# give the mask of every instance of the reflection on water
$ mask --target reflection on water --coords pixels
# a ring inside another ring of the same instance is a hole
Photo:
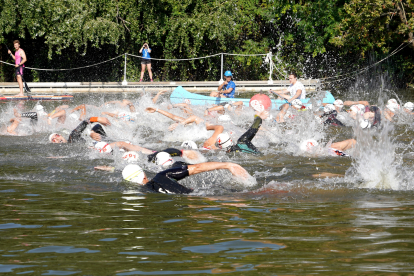
[[[0,202],[2,209],[0,224],[0,272],[15,274],[52,275],[194,275],[217,274],[252,275],[301,274],[369,274],[373,275],[393,273],[404,274],[412,273],[414,194],[412,183],[413,160],[412,149],[413,122],[386,126],[377,132],[354,132],[353,128],[321,130],[319,125],[313,125],[307,117],[287,128],[269,124],[269,132],[263,132],[253,142],[265,150],[264,157],[206,153],[205,157],[212,161],[232,161],[242,164],[258,182],[253,186],[235,183],[228,174],[221,172],[206,174],[187,180],[185,184],[196,189],[196,194],[186,196],[178,195],[144,194],[136,187],[122,181],[120,174],[95,172],[93,166],[111,164],[119,170],[123,165],[113,156],[103,157],[80,146],[49,145],[46,140],[47,131],[39,127],[33,136],[23,137],[0,136]],[[357,137],[360,147],[353,158],[316,157],[300,156],[296,146],[302,136],[317,133],[319,139],[328,142],[332,139]],[[149,117],[148,121],[141,122],[126,134],[112,133],[116,138],[125,139],[155,148],[178,145],[172,134],[164,131],[169,122],[161,120],[157,125],[154,118]],[[233,129],[237,134],[243,131],[243,121],[251,121],[251,113],[235,118],[237,125]],[[159,170],[154,165],[142,163],[151,176]],[[100,98],[82,98],[78,101],[101,102]],[[191,127],[179,139],[191,139]],[[144,105],[150,105],[148,99],[138,99]],[[201,138],[206,133],[194,127]],[[0,107],[8,114],[10,105]],[[151,139],[156,132],[159,142]],[[314,177],[322,174],[330,176],[326,178]],[[54,103],[47,103],[46,108],[51,108]]]

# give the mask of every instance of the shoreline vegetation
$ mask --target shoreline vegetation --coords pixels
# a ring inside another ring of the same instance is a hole
[[[286,79],[286,72],[294,70],[303,78],[322,78],[355,72],[386,57],[403,44],[408,46],[371,70],[364,72],[369,77],[385,73],[391,85],[402,88],[413,87],[414,79],[414,5],[413,1],[369,0],[272,1],[233,0],[224,2],[196,0],[192,1],[162,0],[147,2],[119,0],[88,1],[84,0],[50,1],[19,0],[11,3],[3,0],[0,4],[0,61],[12,62],[6,51],[5,44],[12,48],[12,41],[19,38],[28,58],[27,66],[38,68],[72,68],[104,61],[126,52],[138,55],[143,42],[148,42],[152,50],[151,57],[162,59],[176,59],[200,57],[218,53],[245,54],[265,54],[272,50],[275,69],[272,76],[273,80]],[[155,81],[181,80],[186,81],[202,81],[217,80],[220,75],[220,56],[192,61],[151,61]],[[97,67],[61,72],[26,70],[26,80],[31,82],[88,81],[123,81],[124,59],[117,59]],[[267,80],[269,76],[269,66],[263,63],[265,57],[237,56],[225,56],[224,69],[234,71],[236,80]],[[128,81],[138,81],[141,68],[141,59],[128,56],[127,61]],[[14,80],[14,70],[8,65],[0,64],[0,82],[9,82]],[[360,76],[351,75],[341,81],[327,85],[345,86]]]

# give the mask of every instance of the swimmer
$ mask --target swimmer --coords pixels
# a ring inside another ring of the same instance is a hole
[[[10,119],[10,125],[6,127],[6,133],[12,135],[19,135],[17,131],[15,130],[19,127],[22,118],[28,118],[31,120],[31,124],[37,122],[38,118],[38,116],[36,112],[34,112],[18,113],[17,109],[13,109],[14,113],[14,118]]]
[[[352,148],[356,146],[356,140],[354,139],[350,139],[342,141],[329,144],[326,147],[322,148],[316,140],[311,139],[303,141],[300,145],[300,150],[307,153],[316,154],[326,152],[330,155],[333,156],[338,156],[349,157],[348,153],[343,152],[345,151]]]
[[[388,121],[392,122],[396,119],[396,115],[395,113],[400,109],[400,105],[398,103],[395,99],[389,99],[384,110],[384,116]]]
[[[170,126],[169,129],[171,131],[175,129],[179,124],[186,125],[195,122],[197,125],[203,122],[204,122],[204,120],[194,115],[189,116],[187,119],[184,118],[173,114],[169,112],[157,108],[149,107],[144,110],[149,113],[153,113],[157,112],[175,121],[176,121],[176,123]]]
[[[51,124],[53,119],[56,118],[57,118],[57,122],[60,124],[64,124],[66,120],[66,109],[70,107],[67,105],[63,105],[55,108],[52,112],[48,114],[47,121],[50,126]]]
[[[161,90],[161,92],[160,90],[152,100],[152,101],[155,105],[157,101],[160,96],[169,91],[167,90]]]
[[[413,112],[412,112],[414,108],[414,104],[412,102],[408,102],[406,103],[405,103],[403,107],[404,107],[404,111],[409,114],[412,115],[414,114]]]
[[[240,165],[228,162],[207,162],[191,165],[183,165],[173,168],[165,170],[159,173],[151,180],[148,179],[142,168],[134,164],[127,165],[122,172],[123,178],[128,181],[142,185],[150,192],[163,193],[188,194],[194,191],[193,189],[185,187],[177,182],[189,176],[205,172],[222,169],[227,169],[235,176],[245,178],[249,177],[247,171],[242,167]]]
[[[323,123],[324,125],[341,126],[341,127],[345,126],[342,122],[337,119],[338,112],[337,111],[334,105],[330,104],[328,104],[324,106],[324,112],[320,117],[323,121],[324,119]]]
[[[218,105],[206,109],[204,113],[204,116],[210,116],[215,117],[219,114],[225,114],[226,109],[229,111],[233,111],[233,107],[234,109],[235,113],[239,115],[243,108],[243,103],[242,101],[238,101],[234,103],[228,102],[222,103]]]
[[[116,104],[122,107],[124,107],[128,106],[130,112],[136,112],[135,106],[134,106],[132,102],[126,99],[121,100],[123,101],[112,101],[104,103],[101,107],[103,106],[107,106],[111,104]]]
[[[67,143],[82,142],[86,142],[82,137],[82,132],[86,129],[89,124],[97,122],[98,124],[93,127],[89,136],[94,140],[101,141],[102,137],[107,135],[100,124],[107,126],[111,125],[108,119],[103,117],[91,117],[88,119],[83,121],[72,131],[67,140],[64,137],[57,133],[52,133],[49,137],[49,141],[52,143]]]
[[[256,112],[254,117],[254,121],[250,128],[238,139],[236,144],[234,145],[232,140],[230,136],[226,133],[220,134],[217,138],[217,143],[220,149],[225,149],[227,153],[234,152],[238,152],[258,154],[262,154],[251,142],[257,133],[262,123],[262,120],[266,119],[270,115],[266,110],[261,112]]]

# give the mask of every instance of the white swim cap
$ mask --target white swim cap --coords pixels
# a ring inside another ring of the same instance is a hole
[[[145,177],[145,174],[141,167],[135,164],[129,164],[123,169],[122,174],[123,178],[128,181],[135,183],[142,184]]]
[[[101,153],[110,153],[112,152],[112,148],[111,147],[108,143],[104,142],[99,142],[95,144],[95,149],[99,151]]]
[[[190,140],[186,140],[188,141],[184,141],[181,145],[182,148],[189,149],[197,149],[197,147],[196,143]]]
[[[184,99],[184,103],[189,104],[191,104],[191,100],[187,99]]]
[[[371,122],[368,120],[363,120],[360,122],[360,127],[363,129],[372,127],[371,126]]]
[[[50,143],[54,143],[53,142],[52,140],[55,135],[59,133],[53,133],[49,135],[48,139]]]
[[[138,153],[134,151],[127,151],[129,152],[125,152],[122,156],[123,157],[121,158],[129,163],[137,162],[138,160]]]
[[[328,104],[324,106],[324,112],[327,113],[335,110],[335,106],[332,104]]]
[[[228,133],[223,133],[219,134],[216,141],[218,145],[219,148],[222,149],[224,148],[225,149],[233,145],[232,139],[231,138]]]
[[[36,111],[40,111],[44,110],[44,108],[41,104],[37,104],[39,105],[36,105]]]
[[[303,104],[302,103],[299,99],[296,99],[291,102],[292,106],[294,106],[294,107],[299,109],[301,108]]]
[[[69,116],[71,119],[78,121],[76,120],[79,120],[79,116],[77,114],[73,113]]]
[[[404,104],[404,108],[408,109],[409,111],[413,111],[414,107],[414,104],[412,102],[408,102]]]
[[[300,149],[303,151],[310,151],[315,147],[319,145],[317,141],[313,139],[309,139],[304,141],[300,144]]]
[[[231,121],[231,117],[228,115],[222,115],[218,117],[218,121],[221,122],[226,122]]]
[[[163,168],[167,168],[173,164],[174,162],[174,161],[169,153],[165,152],[160,152],[156,155],[155,159],[156,163],[158,166],[162,166]]]
[[[334,101],[333,105],[337,107],[342,108],[344,104],[342,100],[338,99]]]
[[[360,104],[356,105],[352,105],[350,109],[352,111],[356,113],[357,114],[362,114],[364,113],[364,109],[363,111]]]
[[[400,106],[396,100],[395,99],[392,99],[388,100],[386,107],[391,111],[393,112],[397,111],[395,110],[400,108]]]

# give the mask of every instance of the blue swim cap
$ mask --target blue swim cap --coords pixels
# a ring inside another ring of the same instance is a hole
[[[232,76],[232,75],[231,71],[226,71],[224,74],[224,76]]]

